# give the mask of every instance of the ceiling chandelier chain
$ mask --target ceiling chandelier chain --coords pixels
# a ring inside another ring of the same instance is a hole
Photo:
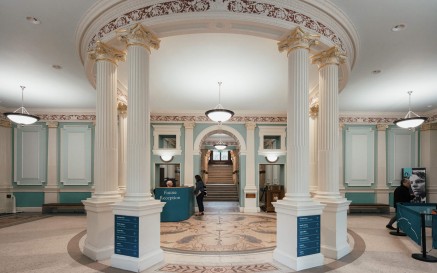
[[[25,86],[20,86],[21,88],[22,94],[21,99],[22,97],[22,101],[21,107],[20,107],[16,110],[13,112],[7,112],[3,114],[11,121],[20,125],[27,125],[32,124],[38,121],[40,118],[36,116],[32,115],[30,115],[28,111],[25,109],[24,104],[24,92]]]
[[[409,110],[403,119],[395,120],[394,124],[402,128],[408,129],[412,129],[419,126],[427,120],[427,118],[425,117],[421,117],[412,111],[411,110],[411,95],[414,91],[408,91],[409,99]]]

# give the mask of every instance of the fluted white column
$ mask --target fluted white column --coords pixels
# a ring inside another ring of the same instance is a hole
[[[312,200],[309,193],[309,120],[308,116],[309,110],[309,81],[308,77],[309,71],[309,47],[317,42],[319,36],[306,33],[298,27],[286,38],[278,44],[279,50],[288,52],[288,93],[287,116],[287,153],[286,176],[286,191],[285,198],[273,204],[277,215],[277,237],[281,239],[277,241],[277,246],[273,253],[273,258],[283,264],[295,270],[301,270],[322,265],[324,259],[318,247],[320,243],[319,237],[321,232],[318,228],[314,229],[314,251],[301,255],[297,250],[301,248],[298,243],[299,233],[297,232],[301,218],[310,219],[315,227],[319,227],[323,205]]]
[[[273,183],[273,166],[271,165],[265,165],[265,183],[268,184],[272,185]]]
[[[111,205],[120,200],[121,197],[118,191],[118,152],[117,107],[117,61],[123,61],[125,56],[124,52],[119,51],[110,47],[97,40],[95,49],[89,53],[89,57],[96,62],[96,119],[94,153],[94,192],[91,198],[83,201],[87,214],[87,237],[85,241],[84,254],[94,260],[101,260],[108,259],[112,254],[114,247],[113,239],[114,237],[114,219]]]
[[[59,201],[58,171],[58,158],[57,154],[58,140],[58,122],[54,121],[51,121],[46,123],[48,127],[48,144],[47,163],[48,167],[47,174],[47,184],[44,189],[44,203],[58,203]]]
[[[246,125],[246,143],[247,147],[246,160],[246,179],[244,191],[244,212],[260,212],[259,207],[257,207],[257,202],[258,190],[255,184],[255,132],[256,124],[252,122],[248,122]]]
[[[195,124],[195,122],[187,121],[189,122],[184,122],[185,132],[185,148],[184,150],[185,154],[184,159],[185,163],[184,174],[184,178],[183,185],[188,186],[192,186],[194,185],[193,160],[193,148],[194,150],[193,141],[194,137],[193,135],[193,131]],[[202,156],[202,160],[203,164],[205,162],[204,158],[205,158],[203,154]]]
[[[113,212],[117,219],[129,217],[138,221],[138,240],[137,245],[138,257],[127,256],[120,252],[115,252],[111,257],[111,266],[136,272],[140,272],[164,259],[163,252],[160,246],[160,214],[165,204],[151,197],[150,159],[151,155],[150,138],[150,111],[149,88],[149,66],[150,48],[159,48],[159,39],[139,23],[122,32],[118,32],[118,38],[128,46],[128,53],[129,76],[128,85],[129,89],[128,106],[127,139],[127,176],[126,193],[122,202],[115,204]],[[116,235],[115,240],[123,245],[124,239]]]
[[[119,103],[117,108],[118,112],[118,135],[119,139],[118,154],[118,189],[120,194],[124,195],[126,190],[126,184],[127,176],[126,172],[127,166],[127,106],[123,103]]]
[[[333,47],[314,56],[313,57],[313,63],[317,64],[319,68],[319,100],[318,135],[318,190],[314,198],[326,206],[323,213],[322,222],[322,253],[329,258],[338,259],[348,254],[351,250],[347,240],[347,212],[350,202],[341,196],[339,190],[339,118],[338,95],[339,89],[338,84],[339,78],[338,76],[339,64],[345,61],[345,56],[337,47]]]
[[[318,138],[317,130],[318,126],[318,112],[319,108],[318,104],[311,106],[310,109],[310,187],[309,187],[312,197],[318,189],[318,169],[317,165],[318,157],[318,146],[317,142]]]
[[[96,98],[96,118],[94,160],[94,184],[95,190],[93,196],[95,198],[119,198],[118,185],[118,140],[117,117],[117,66],[116,62],[119,60],[124,60],[124,53],[108,47],[102,43],[98,43],[96,51],[90,55],[96,60]]]

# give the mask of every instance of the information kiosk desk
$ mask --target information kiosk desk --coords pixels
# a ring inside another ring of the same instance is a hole
[[[194,213],[194,193],[193,195],[194,187],[160,187],[155,189],[155,198],[161,201],[166,203],[161,214],[161,222],[176,222],[185,220],[191,217]]]

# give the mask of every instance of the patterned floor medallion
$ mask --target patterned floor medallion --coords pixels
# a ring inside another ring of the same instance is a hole
[[[250,253],[271,250],[276,246],[276,219],[271,217],[266,217],[255,215],[227,214],[217,214],[213,215],[195,216],[185,221],[179,222],[175,222],[161,223],[161,246],[164,250],[183,253],[216,254]]]
[[[172,264],[168,264],[161,268],[159,268],[159,272],[173,272],[196,273],[237,273],[268,272],[275,271],[279,269],[268,263],[264,263],[262,264],[245,265],[225,266],[202,266],[186,265]]]

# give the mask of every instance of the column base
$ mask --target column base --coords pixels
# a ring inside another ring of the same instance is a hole
[[[111,200],[109,199],[101,200],[94,198],[89,198],[81,202],[85,205],[85,209],[87,213],[87,236],[85,242],[83,253],[91,259],[96,261],[108,259],[111,257],[114,249],[114,217],[112,211],[112,206],[116,201],[120,201],[120,198]]]
[[[323,265],[324,261],[324,256],[321,254],[316,254],[300,257],[296,257],[292,255],[286,253],[276,248],[273,253],[273,259],[288,267],[293,269],[294,270],[298,271]]]
[[[164,255],[162,250],[160,247],[160,214],[165,203],[152,199],[146,199],[142,202],[131,202],[124,200],[125,201],[113,205],[113,213],[117,216],[128,216],[138,218],[138,242],[136,246],[137,248],[138,257],[133,257],[128,255],[114,254],[111,257],[111,266],[113,267],[136,272],[140,272],[164,260]],[[117,242],[117,236],[116,238],[116,244],[124,241]],[[134,249],[135,245],[131,248]]]
[[[315,199],[326,206],[323,211],[321,226],[322,241],[321,244],[322,253],[329,258],[338,260],[351,252],[351,248],[347,240],[347,211],[351,202],[344,198],[339,198],[335,199]]]
[[[246,187],[244,190],[244,205],[243,212],[246,213],[253,213],[260,212],[260,208],[257,206],[257,202],[258,190],[259,189],[250,187],[251,188]]]
[[[59,193],[60,189],[56,186],[46,186],[44,189],[44,203],[59,203]]]
[[[310,199],[307,197],[301,196],[294,199],[289,197],[287,200],[280,200],[273,203],[277,216],[277,246],[273,253],[273,259],[295,270],[302,270],[323,265],[324,258],[320,251],[320,218],[324,205]],[[302,224],[301,220],[306,217],[317,218],[318,222],[311,223],[312,234],[304,238],[306,233],[299,234],[299,228],[298,224]],[[307,240],[311,235],[311,245],[304,246],[303,239]]]

